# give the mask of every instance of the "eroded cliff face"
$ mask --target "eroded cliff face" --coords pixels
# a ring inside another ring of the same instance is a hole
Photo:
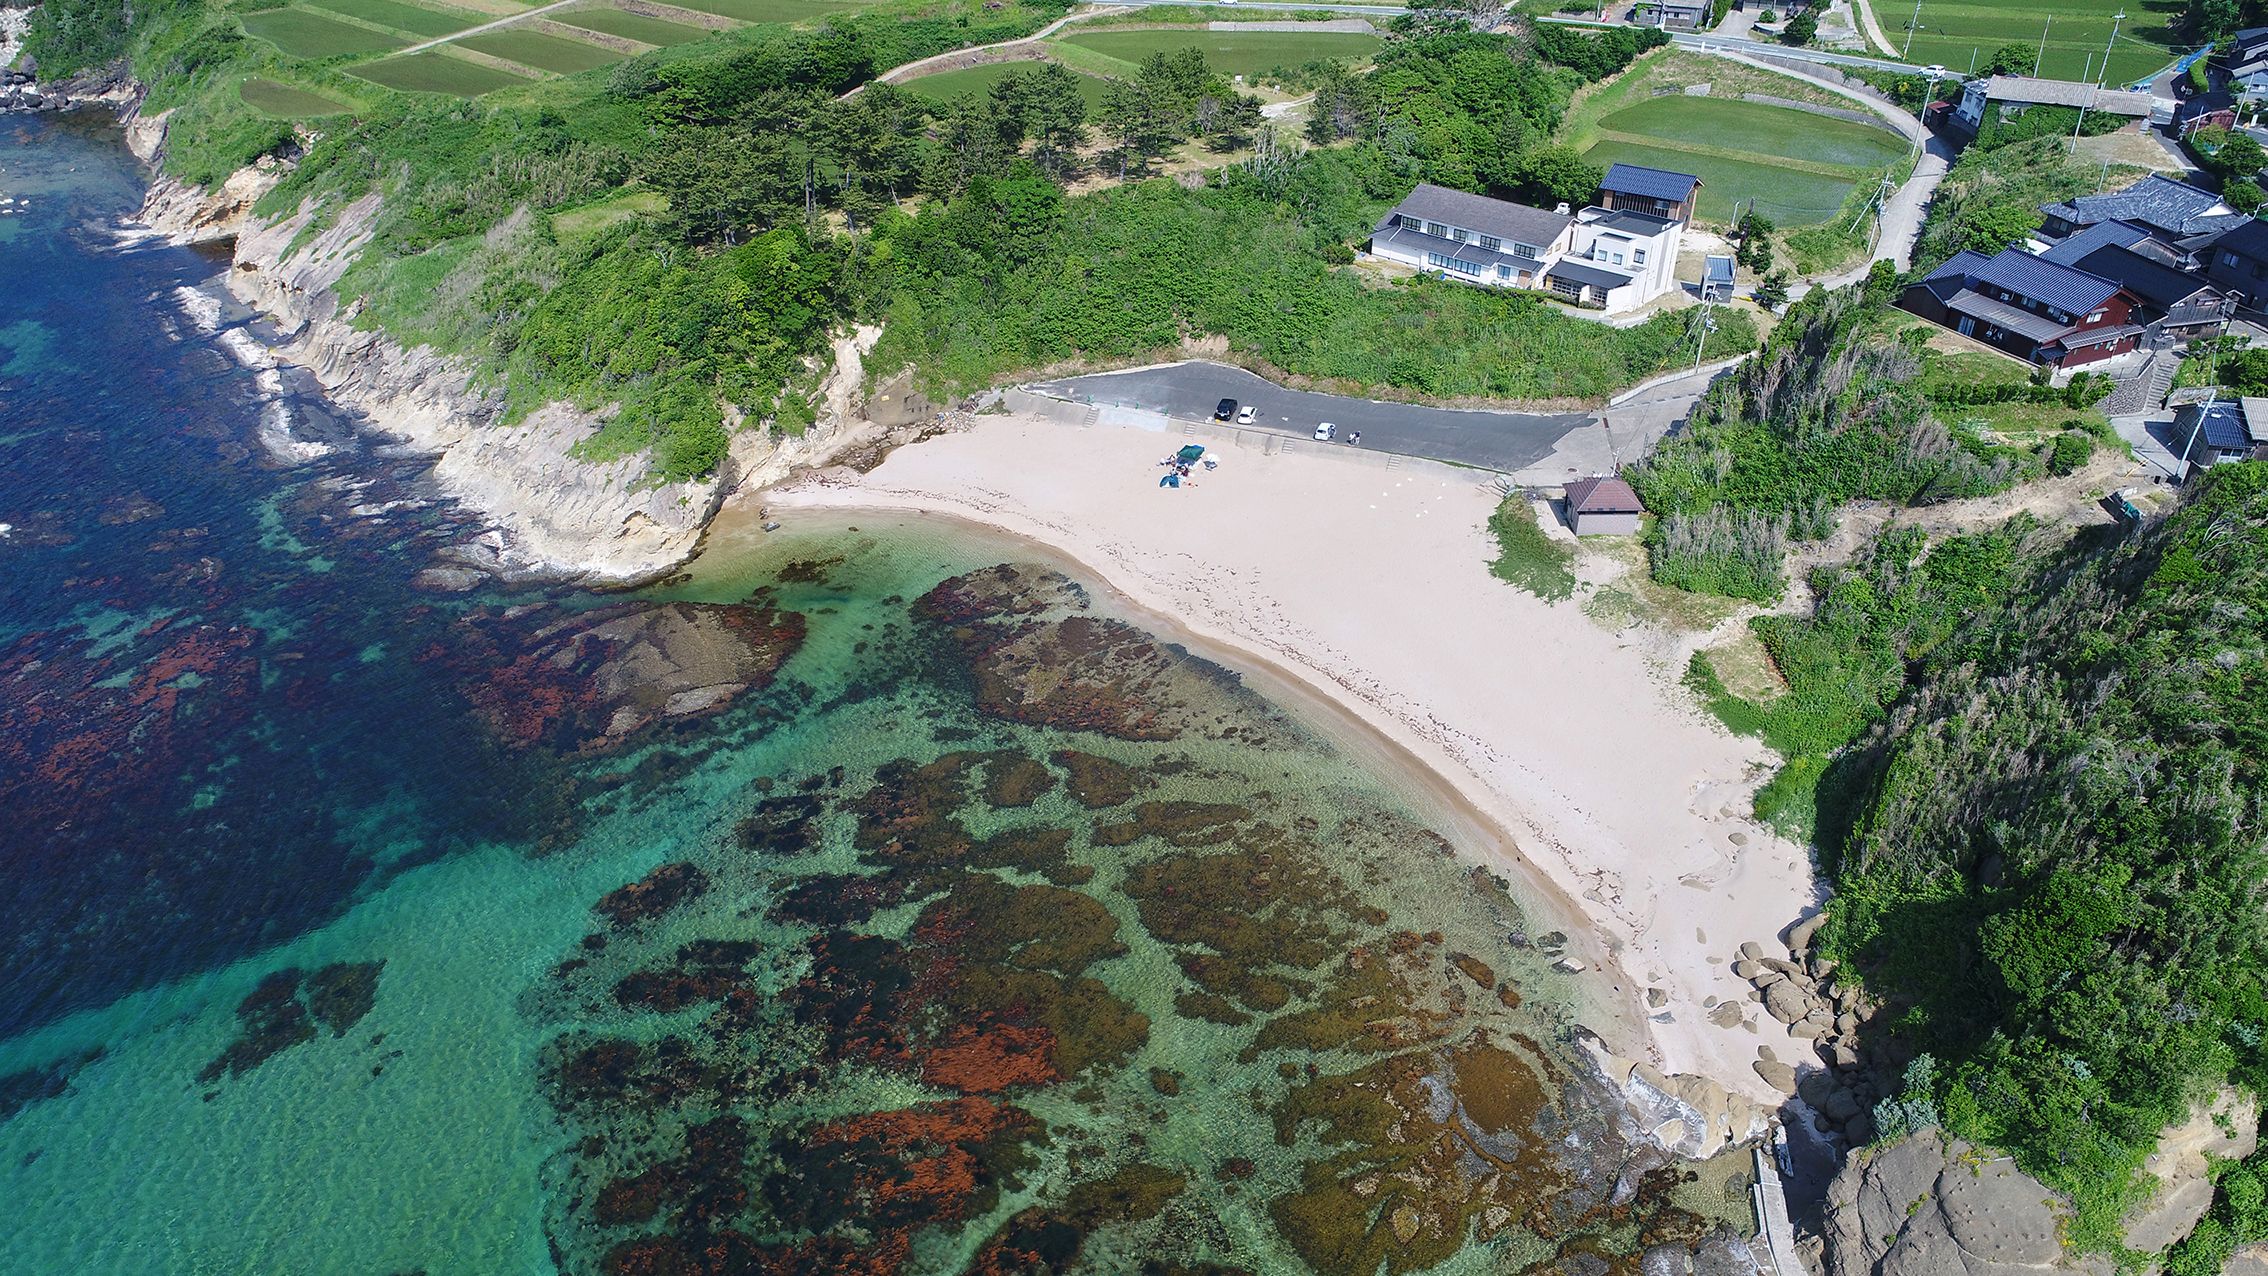
[[[654,482],[643,453],[600,463],[579,459],[574,450],[603,427],[605,414],[554,401],[520,421],[504,422],[501,397],[473,383],[473,368],[426,345],[407,349],[379,329],[356,325],[362,304],[333,290],[373,235],[383,203],[376,191],[325,220],[311,204],[266,221],[253,215],[252,206],[284,178],[289,166],[270,161],[234,173],[219,190],[206,191],[160,176],[147,195],[141,221],[178,244],[235,242],[226,286],[237,299],[272,320],[281,341],[270,350],[275,359],[310,370],[331,400],[360,414],[359,428],[439,458],[433,475],[446,493],[490,522],[495,532],[458,556],[460,564],[507,579],[558,578],[602,585],[636,584],[666,576],[697,553],[703,530],[726,496],[744,483],[769,484],[870,440],[858,425],[859,354],[879,332],[869,329],[838,343],[852,353],[837,363],[822,418],[799,438],[752,427],[737,434],[725,464],[713,476],[681,483]],[[129,146],[148,163],[162,159],[165,116],[126,119]]]

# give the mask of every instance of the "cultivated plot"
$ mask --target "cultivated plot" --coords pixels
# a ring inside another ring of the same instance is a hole
[[[269,42],[288,55],[311,60],[350,54],[368,53],[399,47],[406,41],[296,9],[277,9],[243,15],[240,20],[248,34]]]
[[[793,23],[824,16],[845,14],[861,7],[865,0],[671,0],[679,7],[730,18],[749,23]]]
[[[612,49],[531,31],[508,29],[464,38],[455,44],[518,64],[564,75],[590,70],[622,60],[623,54]]]
[[[265,79],[253,78],[240,84],[239,95],[246,104],[267,115],[284,118],[312,118],[347,112],[353,108],[326,97]]]
[[[425,37],[443,36],[494,20],[494,15],[466,11],[429,9],[388,0],[320,0],[310,8]]]
[[[433,52],[423,52],[350,68],[347,73],[392,88],[408,91],[440,93],[466,97],[478,96],[501,88],[530,84],[531,80],[460,59]]]
[[[1209,66],[1223,75],[1243,75],[1249,78],[1273,69],[1297,67],[1311,61],[1345,58],[1369,58],[1384,42],[1377,36],[1344,33],[1258,32],[1215,32],[1191,29],[1163,29],[1131,31],[1098,31],[1070,36],[1064,41],[1137,65],[1155,52],[1168,52],[1193,46],[1202,50]]]
[[[548,15],[553,22],[658,46],[667,46],[690,42],[704,38],[710,33],[706,28],[654,18],[613,9],[592,9]]]
[[[1617,162],[1693,174],[1703,179],[1696,214],[1704,220],[1723,222],[1732,219],[1736,200],[1744,210],[1752,200],[1759,211],[1782,226],[1815,225],[1836,213],[1855,181],[1847,177],[1832,177],[1758,162],[1606,139],[1585,151],[1585,159],[1602,167]]]
[[[1907,153],[1911,146],[1904,139],[1881,129],[1808,112],[1732,99],[1673,95],[1654,98],[1605,116],[1597,124],[1603,131],[1642,136],[1670,146],[1686,145],[1749,152],[1762,157],[1782,157],[1799,162],[1867,169],[1883,167]]]
[[[1917,64],[1941,64],[1961,74],[1984,64],[2003,44],[2021,44],[2038,51],[2045,34],[2045,51],[2037,59],[2040,76],[2075,80],[2100,78],[2106,47],[2110,50],[2110,82],[2115,85],[2138,81],[2156,73],[2172,61],[2170,20],[2178,16],[2179,7],[2159,0],[2140,6],[2119,4],[2119,0],[2050,0],[2040,3],[1972,3],[1967,0],[1924,0],[1908,57]],[[1895,47],[1903,44],[1913,9],[1890,0],[1889,7],[1876,6],[1876,17]],[[2110,44],[2114,13],[2126,12],[2115,47]]]
[[[906,82],[902,87],[911,92],[940,103],[947,103],[967,93],[986,93],[995,84],[1014,72],[1030,70],[1040,64],[1034,58],[945,71],[919,77]],[[1081,73],[1076,79],[1080,94],[1091,112],[1100,107],[1105,86],[1102,80]]]

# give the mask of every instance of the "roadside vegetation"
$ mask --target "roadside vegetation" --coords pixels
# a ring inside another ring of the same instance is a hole
[[[1972,148],[1964,152],[1939,185],[1912,258],[1917,272],[1925,273],[1966,248],[1990,255],[2020,241],[2042,224],[2038,206],[2130,184],[2145,174],[2143,169],[2070,156],[2067,141],[2054,137],[2039,137],[1994,148]]]
[[[1489,521],[1489,528],[1498,545],[1499,555],[1490,565],[1490,572],[1500,580],[1523,589],[1550,603],[1571,598],[1577,582],[1571,568],[1574,552],[1569,546],[1551,537],[1541,525],[1532,503],[1524,493],[1515,492],[1504,499]]]

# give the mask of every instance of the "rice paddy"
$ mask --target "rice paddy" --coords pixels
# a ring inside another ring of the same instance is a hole
[[[1752,199],[1759,211],[1784,227],[1813,225],[1835,214],[1854,183],[1853,177],[1835,177],[1774,165],[1765,157],[1740,159],[1615,140],[1602,140],[1584,153],[1587,160],[1602,167],[1617,162],[1693,174],[1703,179],[1695,213],[1701,220],[1730,222],[1736,200],[1745,208]]]
[[[254,78],[243,82],[239,89],[240,98],[248,105],[267,115],[284,118],[314,118],[346,112],[353,108],[323,96],[264,79]]]
[[[671,0],[679,7],[751,23],[793,23],[828,15],[846,13],[861,7],[861,0]]]
[[[2000,46],[2013,43],[2038,50],[2045,35],[2045,51],[2037,57],[2038,73],[2045,78],[2100,79],[2105,52],[2109,48],[2110,83],[2115,86],[2146,79],[2172,62],[2175,37],[2168,24],[2179,15],[2179,6],[2159,1],[2136,8],[2110,0],[1995,0],[1991,4],[1957,0],[1924,0],[1907,56],[1916,65],[1941,64],[1960,74],[1985,63]],[[1876,9],[1877,19],[1894,46],[1903,45],[1912,8]],[[2123,10],[2126,16],[2112,45],[2113,15]]]
[[[600,8],[547,15],[555,22],[652,45],[667,46],[695,41],[706,37],[710,32],[705,28],[645,16],[608,8]]]
[[[1203,51],[1208,65],[1221,74],[1251,77],[1279,67],[1296,67],[1308,62],[1338,58],[1368,58],[1384,43],[1379,36],[1325,32],[1217,32],[1194,29],[1160,29],[1129,31],[1097,31],[1069,36],[1065,42],[1137,65],[1153,53],[1195,46]]]
[[[925,75],[908,81],[902,86],[911,92],[940,103],[946,103],[970,92],[983,93],[1012,73],[1031,69],[1039,64],[1036,59],[1023,59]],[[1076,77],[1079,90],[1091,113],[1100,106],[1105,85],[1102,81],[1090,75],[1081,74]]]
[[[1768,163],[1774,157],[1814,164],[1872,169],[1891,163],[1911,149],[1904,139],[1887,131],[1831,117],[1739,100],[1677,95],[1652,98],[1608,115],[1597,122],[1601,131],[1645,137],[1671,147],[1682,145],[1747,152]]]
[[[433,52],[423,52],[352,67],[347,73],[387,87],[407,91],[440,93],[466,97],[478,96],[501,88],[526,85],[532,81],[464,60]]]
[[[401,47],[406,41],[299,10],[285,8],[245,14],[240,20],[248,34],[269,42],[288,55],[301,58],[320,59],[349,54],[367,53]]]
[[[428,38],[448,35],[495,19],[495,15],[465,11],[448,11],[424,8],[391,0],[318,0],[310,9],[360,20],[397,31]]]
[[[456,40],[458,45],[521,65],[564,75],[590,70],[622,60],[623,54],[612,49],[527,30],[506,29]]]

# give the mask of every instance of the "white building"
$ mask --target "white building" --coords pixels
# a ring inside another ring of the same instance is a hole
[[[1467,282],[1495,287],[1548,288],[1569,301],[1615,313],[1646,304],[1672,288],[1682,223],[1635,211],[1586,208],[1579,214],[1554,212],[1423,183],[1377,224],[1371,241],[1374,255]]]
[[[1641,307],[1677,287],[1674,273],[1684,223],[1647,213],[1591,207],[1576,215],[1567,255],[1546,270],[1545,279],[1554,292],[1571,301],[1618,313]]]

